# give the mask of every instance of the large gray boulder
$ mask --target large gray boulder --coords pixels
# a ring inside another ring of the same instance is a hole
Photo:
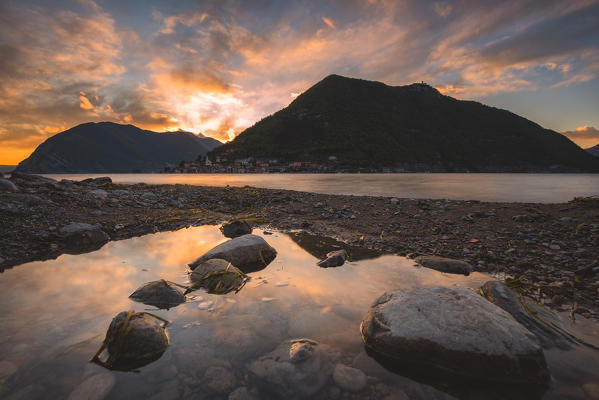
[[[169,345],[169,339],[164,326],[154,317],[144,312],[124,311],[114,317],[108,329],[101,350],[93,357],[93,361],[110,369],[126,371],[136,369],[148,364],[160,358]],[[102,362],[99,358],[104,347],[108,352],[108,359]]]
[[[59,229],[59,234],[63,240],[65,245],[70,252],[84,252],[94,250],[99,248],[111,238],[102,230],[100,224],[92,225],[85,223],[73,222]]]
[[[146,304],[155,306],[159,308],[169,309],[185,302],[186,298],[181,289],[163,279],[146,283],[138,288],[129,296],[132,300]]]
[[[230,262],[222,259],[216,259],[207,260],[197,265],[195,269],[190,274],[190,279],[192,283],[190,287],[185,293],[201,288],[205,289],[208,293],[215,294],[225,294],[234,291],[239,291],[244,285],[246,281],[246,275],[242,272]]]
[[[14,183],[9,180],[2,178],[0,178],[0,191],[13,192],[17,192],[18,190]]]
[[[281,343],[276,349],[250,364],[249,369],[256,381],[262,392],[268,393],[278,399],[289,399],[287,400],[310,398],[323,388],[331,375],[332,367],[325,353],[314,340],[303,339]]]
[[[506,312],[472,291],[458,287],[424,286],[410,289],[387,292],[374,302],[361,324],[362,337],[371,354],[387,363],[392,362],[414,366],[418,368],[464,378],[509,383],[544,384],[549,377],[543,352],[534,335]]]
[[[574,338],[561,323],[557,317],[550,311],[535,304],[532,300],[519,296],[502,282],[498,281],[488,281],[480,289],[484,297],[507,312],[536,336],[544,348],[550,348],[557,347],[565,350],[571,348],[574,342]]]
[[[216,258],[223,259],[230,262],[235,266],[245,273],[256,271],[265,268],[275,258],[277,254],[276,250],[267,243],[262,237],[249,234],[225,242],[215,247],[188,265],[193,270],[199,265],[205,261]]]
[[[414,259],[414,261],[423,266],[427,268],[434,269],[441,272],[456,274],[462,274],[468,276],[472,271],[472,266],[468,263],[464,261],[448,258],[437,256],[419,256]]]

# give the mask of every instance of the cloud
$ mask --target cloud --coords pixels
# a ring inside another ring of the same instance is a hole
[[[336,29],[336,27],[332,20],[328,18],[324,17],[322,17],[322,21],[328,26],[333,29]]]
[[[594,127],[585,125],[576,128],[575,130],[561,132],[566,136],[583,148],[591,147],[599,143],[599,130]]]

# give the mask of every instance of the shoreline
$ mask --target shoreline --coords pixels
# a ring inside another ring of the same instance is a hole
[[[103,178],[58,182],[42,177],[22,175],[11,180],[19,188],[17,192],[0,191],[0,216],[3,222],[0,229],[0,272],[27,262],[53,259],[65,253],[83,253],[102,246],[106,240],[73,247],[63,228],[71,222],[96,225],[114,241],[157,232],[175,230],[191,226],[219,224],[233,218],[249,219],[255,226],[283,231],[299,230],[316,235],[331,237],[344,242],[412,258],[421,255],[438,255],[467,261],[478,271],[519,278],[528,295],[554,309],[599,319],[599,208],[593,208],[574,203],[528,203],[484,202],[473,200],[404,199],[375,196],[333,195],[286,190],[249,187],[220,187],[181,185],[117,184]]]

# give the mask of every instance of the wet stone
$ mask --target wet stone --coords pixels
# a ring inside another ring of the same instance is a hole
[[[331,365],[326,355],[315,341],[301,338],[301,342],[310,344],[313,348],[311,356],[299,362],[291,362],[291,346],[297,342],[292,341],[283,343],[274,350],[250,364],[249,369],[261,391],[277,398],[294,399],[310,398],[322,389],[331,375]]]
[[[443,374],[470,379],[491,380],[498,382],[545,385],[549,376],[544,355],[534,335],[506,312],[472,291],[464,288],[456,287],[426,286],[388,292],[375,301],[364,318],[361,327],[361,333],[367,348],[374,357],[387,365],[394,365],[422,370],[427,373]]]
[[[85,223],[73,222],[63,227],[59,230],[60,237],[62,237],[65,245],[70,252],[83,252],[98,249],[111,238],[101,229],[100,225],[92,225]]]
[[[354,392],[358,392],[362,390],[366,387],[367,383],[367,378],[365,374],[358,369],[350,367],[340,363],[338,363],[335,367],[333,371],[333,379],[336,385],[345,391]]]
[[[468,276],[472,271],[472,266],[468,263],[464,261],[442,257],[436,256],[419,256],[414,259],[417,263],[427,268],[434,269],[441,272],[457,274],[462,274]]]
[[[322,268],[335,267],[342,266],[345,262],[347,258],[347,252],[343,249],[327,253],[327,258],[317,263],[318,266]]]
[[[148,282],[137,289],[129,296],[132,300],[161,308],[167,309],[186,302],[186,298],[181,289],[169,282],[163,280]]]
[[[249,234],[241,236],[218,245],[188,265],[193,270],[200,264],[210,259],[218,258],[223,259],[228,261],[245,273],[261,270],[274,260],[277,254],[276,250],[267,243],[262,237]]]
[[[220,229],[224,236],[230,238],[235,238],[247,234],[251,234],[252,229],[248,222],[241,220],[233,220],[223,224]]]
[[[148,364],[160,358],[169,345],[169,340],[165,329],[156,318],[144,312],[122,311],[112,321],[105,336],[103,347],[108,349],[108,357],[106,361],[101,361],[98,354],[94,361],[101,365],[113,370],[132,370]]]
[[[215,294],[225,294],[234,291],[238,291],[242,288],[246,281],[246,275],[242,272],[230,262],[222,259],[215,258],[207,260],[197,265],[195,269],[190,274],[191,286],[185,293],[201,288],[205,289],[208,293]]]

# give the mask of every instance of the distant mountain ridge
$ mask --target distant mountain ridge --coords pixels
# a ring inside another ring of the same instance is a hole
[[[596,145],[590,148],[585,149],[587,152],[597,157],[599,157],[599,144]]]
[[[223,143],[215,139],[182,131],[160,133],[141,129],[132,125],[126,125],[109,122],[91,123],[92,122],[79,125],[51,137],[38,146],[32,154],[17,166],[16,171],[34,173],[100,173],[119,172],[123,173],[140,172],[160,172],[169,164],[177,164],[182,160],[195,159],[200,155],[204,155]]]
[[[599,161],[580,148],[564,136],[510,112],[472,101],[463,101],[446,96],[424,83],[393,87],[379,82],[330,75],[297,97],[289,106],[263,119],[244,131],[233,140],[209,153],[209,157],[230,160],[247,158],[326,163],[333,159],[339,169],[354,170],[387,167],[395,169],[440,171],[504,172],[558,171],[563,172],[599,172]]]

